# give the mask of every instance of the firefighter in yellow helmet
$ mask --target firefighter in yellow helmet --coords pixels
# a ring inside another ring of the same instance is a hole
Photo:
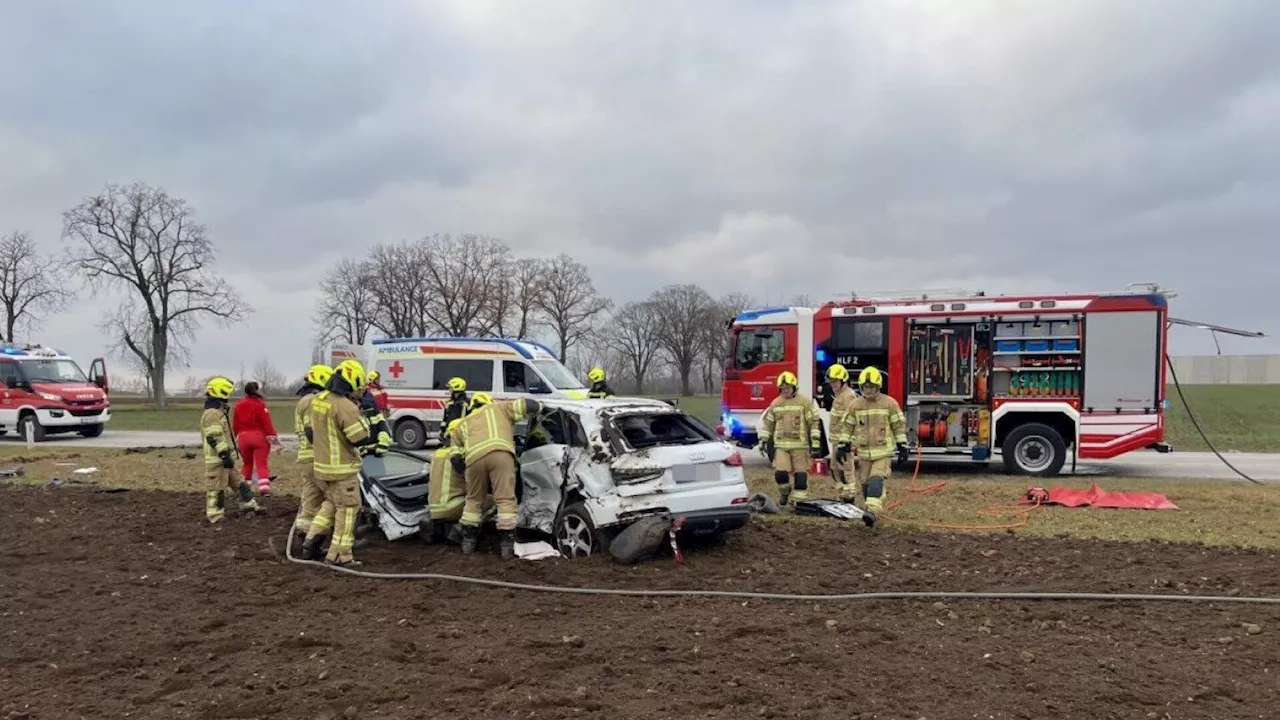
[[[228,378],[219,376],[209,380],[206,385],[205,401],[200,423],[204,452],[206,503],[206,517],[210,523],[217,523],[225,518],[225,491],[230,490],[238,493],[240,509],[248,511],[257,511],[261,509],[254,497],[249,483],[243,480],[237,482],[234,470],[239,455],[231,429],[228,414],[229,400],[234,390],[234,383]]]
[[[853,436],[854,426],[851,411],[853,403],[857,396],[850,386],[850,376],[846,367],[840,364],[833,364],[827,370],[826,379],[832,393],[829,434],[831,443],[836,447],[831,468],[832,477],[836,484],[839,499],[846,502],[856,501],[857,487],[855,480],[855,472],[850,450]]]
[[[885,495],[885,482],[890,477],[893,457],[896,453],[900,461],[906,461],[907,445],[905,416],[896,400],[882,392],[884,381],[881,371],[874,367],[868,367],[860,372],[857,382],[862,393],[850,404],[846,424],[850,429],[848,440],[840,447],[847,457],[850,445],[857,450],[856,467],[856,478],[862,489],[866,510],[874,514],[882,511]]]
[[[448,403],[444,409],[440,429],[440,440],[442,444],[446,443],[449,424],[454,420],[463,418],[467,413],[468,407],[467,384],[464,378],[454,377],[448,381],[447,386],[450,394]]]
[[[379,375],[376,370],[370,370],[366,377],[366,386],[360,395],[359,402],[361,413],[369,424],[371,436],[375,439],[374,444],[362,446],[362,454],[372,454],[377,457],[382,457],[389,450],[391,443],[390,428],[382,412],[379,408],[375,395],[370,385],[378,380]]]
[[[764,411],[759,428],[759,437],[766,455],[773,464],[775,481],[779,489],[781,505],[787,505],[792,492],[792,482],[794,479],[794,495],[797,502],[808,499],[808,472],[812,459],[822,457],[820,422],[815,404],[811,398],[798,392],[798,379],[792,372],[782,372],[777,379],[779,394]]]
[[[298,445],[297,458],[303,478],[299,508],[295,521],[295,530],[305,535],[308,531],[315,516],[324,501],[324,489],[316,480],[313,470],[314,457],[313,440],[314,431],[311,422],[311,404],[316,395],[324,390],[332,376],[334,370],[327,365],[317,364],[309,369],[304,379],[304,383],[297,393],[300,397],[295,407],[294,424]]]
[[[451,460],[455,471],[465,478],[466,497],[460,522],[463,537],[462,548],[464,553],[475,552],[486,498],[491,492],[497,510],[496,525],[500,535],[502,558],[507,559],[514,557],[515,531],[518,514],[516,494],[516,461],[513,425],[535,414],[542,408],[537,401],[522,398],[495,402],[487,393],[476,393],[471,400],[470,410],[459,428],[462,443],[452,449]]]
[[[422,533],[424,539],[430,542],[439,542],[445,538],[451,524],[454,528],[462,516],[466,494],[465,478],[456,472],[451,459],[454,449],[462,445],[461,428],[463,418],[457,418],[449,422],[444,437],[444,445],[435,451],[431,462],[428,495],[430,519]]]
[[[324,391],[317,394],[311,401],[311,423],[313,432],[314,472],[316,480],[324,489],[324,501],[313,519],[303,545],[303,557],[314,560],[320,558],[324,536],[332,534],[325,562],[337,565],[357,564],[352,555],[357,515],[361,504],[358,476],[362,466],[362,447],[376,444],[358,404],[367,384],[367,377],[363,366],[356,360],[346,360],[335,367]]]
[[[604,369],[599,367],[595,367],[588,372],[588,379],[591,384],[590,388],[587,394],[588,398],[606,398],[615,396],[616,394],[608,384],[606,380],[606,374]]]

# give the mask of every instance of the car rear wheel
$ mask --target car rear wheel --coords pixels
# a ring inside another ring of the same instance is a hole
[[[427,436],[423,424],[417,420],[411,418],[407,418],[396,423],[394,433],[395,444],[400,447],[411,450],[419,450],[425,447]]]
[[[600,534],[594,525],[589,512],[583,503],[579,502],[570,505],[563,510],[557,519],[555,536],[557,548],[564,557],[572,558],[589,557],[600,553],[603,549]]]

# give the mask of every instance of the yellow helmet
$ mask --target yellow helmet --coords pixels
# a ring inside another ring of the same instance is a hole
[[[785,370],[784,372],[780,373],[776,381],[778,388],[788,387],[798,388],[798,380],[795,374]]]
[[[451,435],[463,422],[462,418],[458,418],[449,422],[446,429],[446,434]]]
[[[334,370],[334,376],[341,378],[351,389],[352,392],[357,394],[363,392],[367,385],[367,376],[363,365],[357,361],[352,359],[348,359],[341,362]]]
[[[318,364],[310,367],[305,377],[305,381],[309,384],[323,388],[327,385],[333,374],[333,368],[322,364]]]
[[[492,398],[488,393],[479,392],[474,394],[469,405],[469,412],[473,412],[493,402]]]
[[[829,380],[833,380],[848,383],[850,378],[848,370],[841,364],[833,364],[828,369],[826,375]]]
[[[367,375],[367,383],[372,384],[378,381],[380,374],[375,370],[370,370]]]
[[[860,372],[858,379],[859,386],[870,384],[879,387],[883,385],[883,377],[881,371],[873,366],[870,366]]]
[[[447,386],[450,391],[455,392],[464,392],[468,386],[464,378],[458,377],[453,377],[448,381]]]
[[[605,382],[606,374],[603,368],[597,367],[591,369],[588,374],[588,380],[593,383]]]
[[[209,380],[206,385],[206,396],[216,399],[222,400],[226,400],[230,398],[234,391],[234,383],[228,378],[221,376],[216,376]]]

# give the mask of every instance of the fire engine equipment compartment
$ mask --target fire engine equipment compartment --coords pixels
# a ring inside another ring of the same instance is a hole
[[[938,448],[954,448],[957,453],[969,453],[990,434],[990,414],[987,395],[988,378],[986,365],[991,334],[989,323],[971,322],[912,322],[909,327],[907,401],[904,411],[907,417],[909,440],[923,447]]]

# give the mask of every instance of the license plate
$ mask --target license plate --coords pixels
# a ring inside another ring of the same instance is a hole
[[[679,484],[717,482],[720,478],[720,469],[718,464],[706,463],[707,464],[685,465],[674,466],[671,470],[673,480]]]

